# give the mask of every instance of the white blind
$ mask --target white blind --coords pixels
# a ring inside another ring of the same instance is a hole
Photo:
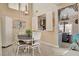
[[[20,3],[22,4],[16,3],[10,3],[9,2],[8,7],[12,9],[19,10],[20,9],[20,11],[28,11],[28,3]],[[20,8],[19,7],[20,5]]]
[[[12,9],[19,10],[19,4],[17,3],[10,3],[9,2],[8,7]]]

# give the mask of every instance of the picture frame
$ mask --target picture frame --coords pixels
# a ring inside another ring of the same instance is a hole
[[[22,20],[15,20],[13,24],[13,28],[20,29],[21,29],[25,28],[26,24],[26,22]]]

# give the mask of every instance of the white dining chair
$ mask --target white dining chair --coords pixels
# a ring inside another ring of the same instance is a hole
[[[40,42],[41,36],[41,32],[32,32],[32,45],[30,45],[30,48],[32,48],[32,54],[34,57],[35,51],[36,47],[40,55],[41,51],[40,50]]]
[[[27,46],[26,42],[18,40],[20,39],[18,37],[17,43],[17,47],[16,54],[17,56],[19,52],[21,47],[25,48],[23,49],[24,53],[28,48],[28,44]],[[27,50],[27,52],[28,52],[28,51]]]

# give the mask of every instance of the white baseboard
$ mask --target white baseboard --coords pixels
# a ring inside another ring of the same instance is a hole
[[[41,41],[41,43],[52,47],[58,47],[58,46],[47,42],[43,41]]]

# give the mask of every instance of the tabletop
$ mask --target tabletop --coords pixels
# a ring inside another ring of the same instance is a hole
[[[28,37],[27,35],[18,35],[18,39],[25,42],[30,43],[28,42],[32,41],[32,37]]]

